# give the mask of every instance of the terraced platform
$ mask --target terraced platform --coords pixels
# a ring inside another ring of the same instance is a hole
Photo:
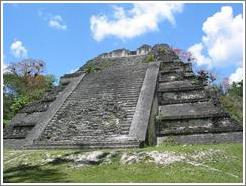
[[[153,46],[149,54],[154,56],[154,61],[147,61],[147,55],[136,55],[124,57],[103,58],[97,57],[89,61],[74,73],[64,75],[60,80],[60,85],[49,92],[40,100],[30,104],[24,108],[14,117],[9,126],[4,129],[4,146],[14,148],[30,148],[34,149],[45,148],[117,148],[140,147],[145,143],[153,145],[172,140],[179,143],[209,143],[232,142],[242,142],[243,128],[226,113],[217,102],[217,97],[212,94],[207,85],[193,73],[191,64],[180,61],[167,45],[160,44]]]
[[[242,142],[242,126],[235,121],[232,120],[228,114],[224,112],[220,106],[214,103],[213,99],[204,85],[204,83],[197,79],[188,67],[190,65],[180,62],[173,62],[161,63],[161,66],[159,74],[158,99],[159,106],[158,115],[156,118],[157,124],[157,138],[158,143],[162,143],[164,141],[170,141],[170,139],[179,143],[203,143],[230,142],[236,141],[237,142]]]
[[[135,142],[131,138],[127,137],[142,85],[148,65],[143,63],[144,64],[126,64],[123,66],[114,66],[98,72],[89,73],[78,85],[71,95],[67,99],[62,106],[54,116],[44,130],[39,139],[35,141],[35,145],[43,145],[47,144],[58,145],[64,145],[66,144],[86,146],[104,146],[107,144],[106,146],[113,146],[124,142],[132,146],[131,142]]]

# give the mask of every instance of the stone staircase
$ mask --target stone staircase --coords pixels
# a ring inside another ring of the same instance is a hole
[[[8,126],[4,128],[3,137],[6,146],[13,148],[20,148],[26,144],[27,142],[27,137],[40,122],[41,119],[44,114],[49,110],[50,106],[54,103],[61,92],[62,94],[66,87],[66,85],[60,85],[47,92],[46,93],[44,97],[40,100],[29,104],[21,110],[16,115]]]
[[[220,106],[215,103],[212,98],[203,82],[199,81],[193,73],[192,71],[191,64],[185,64],[178,60],[174,61],[170,61],[162,62],[160,66],[157,95],[158,93],[158,106],[159,104],[158,115],[156,118],[157,128],[157,143],[161,143],[164,141],[175,141],[181,143],[206,143],[234,141],[242,141],[242,127],[236,122],[231,119],[228,114],[223,111]]]
[[[193,73],[191,64],[181,62],[166,44],[156,44],[149,53],[154,56],[155,61],[146,61],[146,55],[117,58],[95,58],[89,61],[74,73],[64,75],[60,80],[60,85],[47,94],[42,100],[32,103],[21,110],[12,120],[9,126],[4,129],[4,146],[17,148],[112,148],[141,147],[144,143],[153,145],[164,141],[175,141],[179,143],[206,143],[229,142],[242,142],[243,127],[233,120],[223,111],[216,98],[205,84]],[[97,69],[88,73],[88,69]]]
[[[148,65],[145,63],[130,63],[118,64],[118,63],[110,67],[100,71],[87,74],[68,98],[50,121],[38,139],[34,141],[34,146],[39,147],[47,146],[52,147],[61,147],[66,146],[73,147],[84,147],[88,148],[105,147],[139,147],[139,142],[135,139],[128,136],[131,123],[135,110],[142,85]]]

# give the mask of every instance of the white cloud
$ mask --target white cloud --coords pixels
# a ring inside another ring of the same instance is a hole
[[[194,56],[198,59],[197,61],[198,65],[205,64],[209,66],[218,67],[223,67],[231,65],[235,65],[238,66],[242,64],[243,51],[244,31],[242,14],[235,16],[233,14],[233,9],[229,6],[223,6],[220,11],[209,17],[207,19],[203,24],[202,31],[203,29],[204,35],[202,38],[200,43],[195,44],[188,49],[188,51],[192,52]]]
[[[48,23],[50,27],[60,30],[66,30],[67,28],[67,26],[64,22],[61,16],[59,15],[54,15],[56,16],[51,16],[49,19]]]
[[[24,46],[22,42],[23,41],[17,40],[13,42],[10,47],[11,53],[17,58],[22,58],[27,57],[27,50]]]
[[[240,68],[237,68],[235,72],[230,75],[229,79],[229,83],[232,84],[234,82],[238,82],[242,80],[243,78],[243,76],[244,72],[242,67],[238,67]]]
[[[151,31],[158,31],[159,29],[158,24],[162,21],[166,20],[172,24],[176,24],[175,23],[174,13],[182,12],[183,4],[179,3],[172,3],[156,2],[154,3],[135,3],[131,9],[127,10],[122,7],[118,6],[113,6],[113,18],[111,19],[104,15],[93,15],[90,19],[90,26],[93,36],[94,40],[100,41],[109,36],[113,36],[117,37],[121,39],[127,39],[135,37]]]
[[[60,15],[55,15],[48,13],[47,13],[42,10],[38,10],[38,16],[43,18],[43,20],[47,22],[50,27],[56,29],[61,30],[65,30],[67,29],[67,25],[65,23],[63,19]]]
[[[9,72],[8,68],[8,64],[3,63],[3,73],[5,73]]]
[[[188,49],[188,51],[192,53],[193,57],[194,55],[196,59],[196,63],[199,65],[208,65],[209,68],[211,68],[211,58],[204,56],[202,53],[204,49],[204,45],[203,47],[202,43],[197,43],[199,44],[195,44]]]

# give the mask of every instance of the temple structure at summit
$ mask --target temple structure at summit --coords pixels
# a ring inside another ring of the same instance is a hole
[[[107,53],[102,54],[89,61],[76,72],[62,76],[59,85],[50,91],[40,100],[24,107],[12,120],[9,126],[4,129],[4,145],[14,148],[102,148],[141,147],[145,144],[154,145],[170,140],[179,143],[210,143],[233,142],[242,142],[242,136],[243,128],[226,113],[220,105],[216,96],[210,89],[208,85],[194,74],[191,63],[185,63],[165,44],[158,44],[153,46],[143,45],[135,51],[120,49]]]

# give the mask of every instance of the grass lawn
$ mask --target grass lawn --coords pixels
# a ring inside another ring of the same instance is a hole
[[[113,158],[111,164],[105,164],[77,167],[71,166],[71,162],[57,161],[58,162],[47,163],[46,159],[53,156],[56,157],[60,157],[69,154],[85,153],[81,150],[12,150],[4,149],[4,182],[19,183],[55,183],[59,182],[64,183],[70,182],[75,183],[158,183],[241,183],[243,180],[243,144],[233,143],[235,144],[198,145],[178,145],[166,144],[156,147],[150,147],[139,149],[120,149],[119,154],[126,152],[140,152],[145,151],[172,152],[176,154],[184,155],[188,159],[195,156],[191,155],[207,152],[218,152],[205,158],[196,159],[195,163],[187,163],[190,161],[176,162],[166,165],[157,165],[152,162],[142,162],[125,165],[120,162],[120,155]],[[111,151],[107,149],[103,151]]]

